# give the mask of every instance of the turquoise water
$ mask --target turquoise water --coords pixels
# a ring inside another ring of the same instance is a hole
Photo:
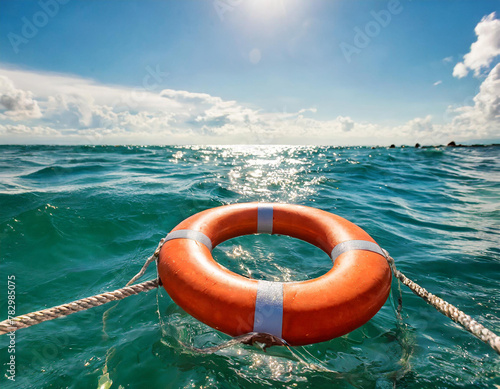
[[[254,201],[276,201],[313,206],[342,216],[361,226],[396,259],[398,268],[430,291],[451,302],[499,334],[500,330],[500,148],[389,149],[313,147],[96,147],[0,146],[0,216],[1,292],[0,319],[7,318],[7,276],[15,275],[16,314],[26,313],[119,288],[136,273],[164,235],[185,218],[204,209],[230,203]],[[345,336],[323,343],[290,349],[274,347],[265,352],[255,347],[237,345],[207,356],[186,349],[182,343],[201,348],[218,344],[230,338],[198,322],[175,305],[164,290],[153,291],[16,332],[16,382],[7,381],[8,337],[0,336],[1,388],[144,388],[334,387],[345,388],[448,388],[497,387],[500,383],[500,358],[496,353],[403,287],[403,323],[398,321],[390,300],[369,323]],[[326,272],[331,265],[328,257],[317,248],[289,237],[258,235],[229,240],[214,250],[215,259],[235,272],[258,279],[290,281],[313,278]],[[155,278],[156,272],[152,265],[143,280]]]

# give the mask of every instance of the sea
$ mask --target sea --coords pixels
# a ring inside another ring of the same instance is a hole
[[[363,228],[394,258],[398,269],[430,292],[450,302],[493,331],[500,335],[500,146],[419,148],[284,146],[30,146],[0,145],[0,320],[6,320],[11,312],[20,315],[121,288],[137,273],[163,237],[181,221],[197,212],[227,204],[250,202],[277,202],[311,206],[342,216]],[[500,355],[393,279],[391,296],[378,313],[366,324],[348,334],[326,342],[299,347],[262,347],[237,344],[207,355],[192,349],[216,346],[232,339],[194,319],[175,304],[162,288],[0,336],[0,388],[456,388],[500,388]],[[293,238],[260,234],[240,237],[224,242],[213,250],[214,259],[232,271],[253,279],[292,281],[311,279],[327,272],[332,267],[329,257],[316,247]],[[154,263],[140,281],[157,278]],[[400,316],[396,305],[402,300]]]

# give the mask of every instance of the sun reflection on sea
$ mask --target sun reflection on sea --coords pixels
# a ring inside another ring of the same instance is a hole
[[[322,182],[325,178],[319,175],[308,174],[311,161],[307,158],[309,149],[305,147],[275,146],[271,147],[251,146],[235,146],[230,148],[226,148],[222,154],[224,158],[232,159],[237,162],[228,173],[229,184],[228,189],[242,195],[251,197],[257,195],[263,200],[274,201],[295,202],[311,196],[315,193],[314,187]]]

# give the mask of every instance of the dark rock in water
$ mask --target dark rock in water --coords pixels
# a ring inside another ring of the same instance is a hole
[[[453,141],[452,141],[446,145],[449,147],[456,147],[457,146],[455,142]]]
[[[416,143],[415,146],[415,148],[420,148],[420,144],[418,143]]]
[[[395,145],[393,144],[391,144],[389,148],[395,148]]]

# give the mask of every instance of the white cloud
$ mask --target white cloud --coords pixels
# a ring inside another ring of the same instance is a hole
[[[465,64],[463,63],[457,63],[453,70],[453,76],[458,78],[462,78],[466,76],[468,73],[469,72]]]
[[[473,71],[476,77],[480,76],[483,69],[487,69],[491,64],[494,58],[500,54],[500,20],[495,18],[495,12],[482,18],[475,28],[475,32],[477,36],[477,40],[471,45],[470,52],[463,57],[463,62],[457,63],[453,71],[453,76],[460,78],[465,77],[469,71]]]
[[[439,80],[434,83],[433,82],[433,86],[436,86],[442,84],[442,80]]]
[[[10,79],[4,76],[0,76],[0,109],[3,108],[4,114],[9,118],[15,120],[22,120],[30,118],[37,118],[41,117],[41,113],[37,101],[33,100],[33,94],[32,92],[14,88],[14,85]]]
[[[200,103],[207,104],[212,104],[217,103],[222,101],[220,98],[211,96],[211,95],[204,93],[195,93],[186,91],[166,89],[160,92],[160,96],[172,100],[185,103],[200,104]]]
[[[453,56],[449,56],[442,59],[443,64],[444,63],[451,63],[453,60]]]
[[[307,113],[305,112],[317,113],[317,109],[315,108],[307,108],[299,110],[298,114]]]
[[[411,120],[401,127],[401,130],[405,132],[410,134],[419,133],[426,133],[431,134],[434,132],[435,128],[432,122],[432,118],[429,114],[424,118],[416,118]]]
[[[20,124],[14,125],[4,125],[0,124],[0,134],[24,135],[33,136],[57,136],[61,135],[59,132],[49,127],[37,126],[28,126]]]
[[[349,132],[353,129],[355,124],[353,120],[349,117],[345,117],[339,116],[336,120],[338,124],[341,131],[345,132]]]
[[[457,111],[452,123],[441,125],[434,124],[431,117],[415,118],[400,125],[388,126],[367,122],[360,122],[349,116],[340,115],[330,119],[317,119],[317,108],[306,108],[293,112],[269,112],[205,93],[168,89],[155,91],[100,84],[92,80],[64,75],[32,72],[0,68],[2,93],[16,101],[0,110],[0,143],[113,144],[208,144],[265,143],[359,145],[402,143],[411,144],[418,142],[423,144],[447,142],[451,139],[463,141],[494,133],[492,123],[498,121],[498,103],[500,93],[498,89],[499,70],[495,68],[484,82],[480,92],[474,100],[474,105],[463,107]]]
[[[473,99],[474,104],[469,106],[465,106],[455,109],[456,116],[452,122],[452,126],[462,132],[466,132],[472,129],[477,129],[480,136],[498,136],[498,131],[500,124],[500,62],[491,71],[483,83],[481,84],[479,93]]]

